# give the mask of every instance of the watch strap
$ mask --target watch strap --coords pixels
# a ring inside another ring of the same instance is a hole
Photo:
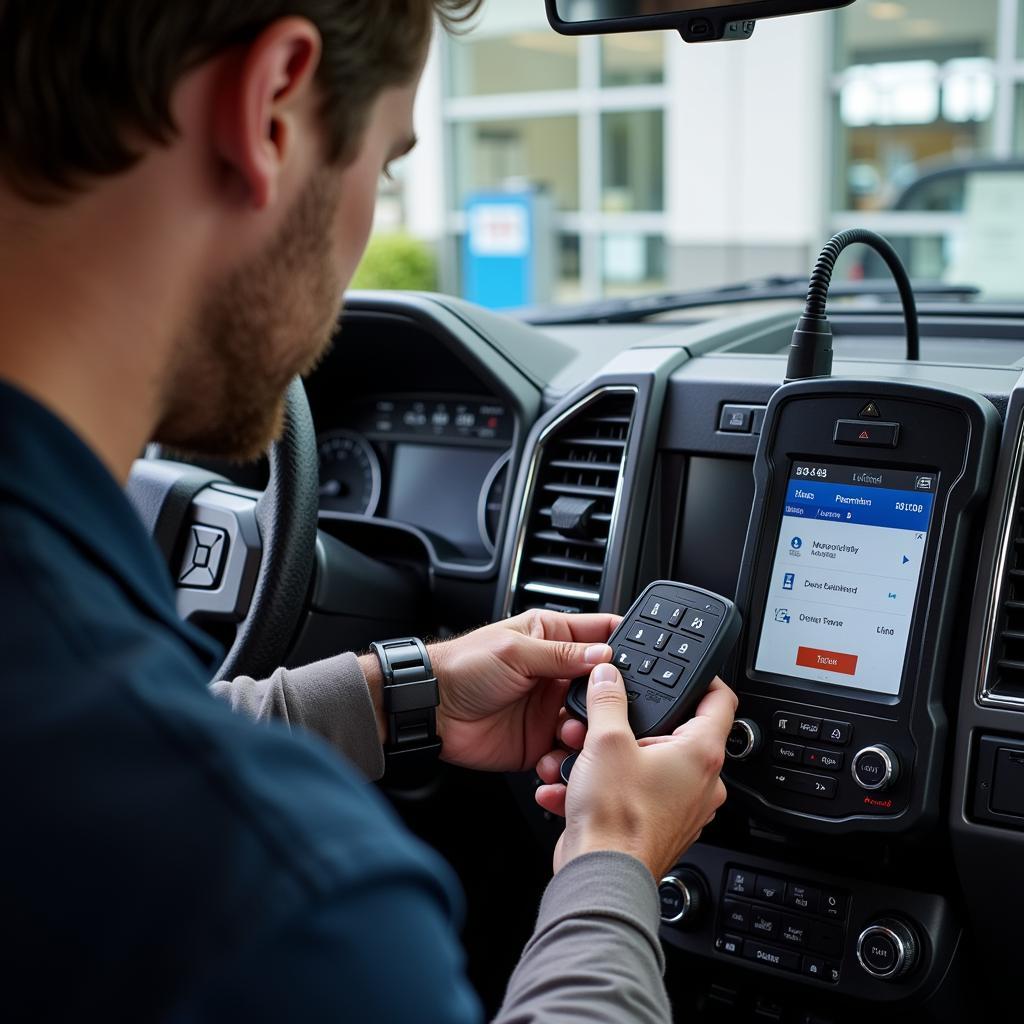
[[[382,706],[387,727],[384,751],[390,763],[396,759],[434,761],[440,753],[441,745],[436,726],[436,709],[439,703],[438,685],[426,647],[419,638],[408,637],[372,643],[371,648],[380,662],[383,679]]]

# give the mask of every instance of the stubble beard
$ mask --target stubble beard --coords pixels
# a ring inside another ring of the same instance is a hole
[[[293,376],[309,374],[328,351],[341,307],[341,286],[333,255],[332,230],[339,199],[337,177],[322,170],[311,180],[288,213],[277,236],[259,256],[210,288],[175,348],[175,357],[164,393],[163,416],[153,440],[183,454],[240,461],[256,459],[282,431],[285,391]]]

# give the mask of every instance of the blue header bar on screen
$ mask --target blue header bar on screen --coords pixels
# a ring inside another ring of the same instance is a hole
[[[934,495],[927,492],[827,483],[803,480],[790,480],[784,510],[784,517],[812,519],[922,532],[928,529]]]

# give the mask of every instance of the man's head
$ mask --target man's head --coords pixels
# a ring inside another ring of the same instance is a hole
[[[478,0],[77,0],[0,0],[0,146],[0,182],[30,221],[87,220],[89,205],[122,198],[123,215],[100,246],[157,225],[195,271],[173,275],[183,298],[160,376],[157,439],[175,446],[218,455],[251,456],[261,449],[278,428],[282,391],[293,373],[307,371],[323,352],[334,328],[343,290],[354,272],[370,231],[378,178],[387,163],[412,147],[412,106],[435,14],[450,22],[472,14]],[[161,225],[160,208],[174,217]]]

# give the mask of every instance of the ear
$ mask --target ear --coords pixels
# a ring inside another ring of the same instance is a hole
[[[228,62],[216,96],[214,122],[215,144],[220,158],[245,188],[252,208],[263,209],[273,204],[276,199],[283,169],[310,124],[309,111],[316,102],[315,75],[321,52],[321,37],[316,27],[305,18],[291,17],[275,21],[239,52],[238,59]]]

